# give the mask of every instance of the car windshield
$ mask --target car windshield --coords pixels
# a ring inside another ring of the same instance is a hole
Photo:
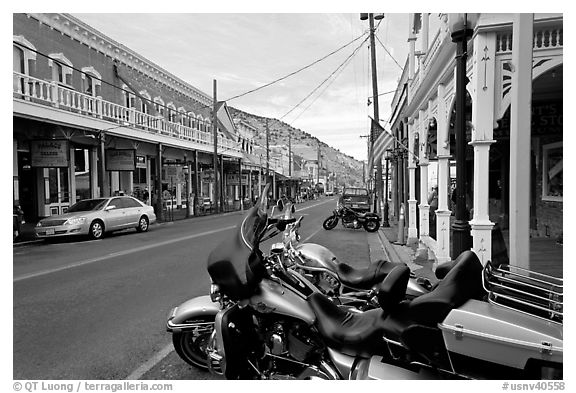
[[[368,191],[365,189],[346,189],[344,193],[346,195],[353,195],[362,196],[366,196],[368,195]]]
[[[68,211],[69,212],[94,211],[102,209],[108,199],[89,199],[87,200],[83,200],[78,202],[69,208]]]

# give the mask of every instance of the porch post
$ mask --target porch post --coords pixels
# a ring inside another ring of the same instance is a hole
[[[420,238],[429,236],[429,216],[428,193],[428,170],[429,162],[426,153],[427,127],[427,119],[425,110],[419,110],[419,128],[417,131],[419,134],[419,145],[417,148],[419,160],[418,165],[420,168],[420,203],[419,207],[420,213]]]
[[[473,95],[472,121],[473,127],[471,144],[474,148],[473,211],[473,216],[470,222],[473,241],[472,248],[484,266],[491,259],[492,251],[491,234],[494,224],[489,217],[489,159],[490,145],[495,142],[493,139],[495,90],[495,46],[496,38],[495,33],[477,34],[474,40],[474,48],[478,48],[474,52],[472,87]]]
[[[408,235],[407,244],[413,244],[418,242],[418,233],[416,219],[417,202],[415,192],[416,160],[413,154],[409,153],[407,157],[409,176],[409,192],[408,207],[409,211],[408,228]],[[415,153],[414,135],[416,131],[413,118],[408,125],[409,145],[408,147],[410,152]]]
[[[438,107],[437,112],[437,146],[438,168],[438,208],[436,211],[436,223],[437,247],[436,258],[439,264],[451,260],[450,253],[450,220],[451,212],[448,205],[450,184],[449,183],[450,174],[449,169],[450,152],[449,147],[449,122],[445,99],[445,85],[439,84],[437,88],[437,103]]]
[[[513,27],[513,43],[512,62],[515,66],[515,71],[512,75],[510,125],[510,263],[528,269],[530,265],[529,241],[530,199],[530,178],[531,112],[533,48],[533,14],[524,13],[522,14],[514,14]]]

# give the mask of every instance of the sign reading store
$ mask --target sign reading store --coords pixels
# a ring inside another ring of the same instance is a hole
[[[65,168],[69,166],[70,156],[69,140],[52,139],[47,140],[34,140],[30,141],[31,157],[31,167],[52,168],[62,167]]]
[[[136,165],[136,149],[106,149],[105,154],[106,171],[135,171]]]

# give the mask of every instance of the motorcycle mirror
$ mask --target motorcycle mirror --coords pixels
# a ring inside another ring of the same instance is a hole
[[[292,204],[291,207],[291,212],[294,213],[296,212],[295,206]]]
[[[278,199],[277,203],[277,207],[280,212],[283,211],[284,207],[284,203],[283,203],[282,199]]]

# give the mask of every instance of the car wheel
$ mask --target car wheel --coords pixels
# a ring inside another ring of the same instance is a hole
[[[147,217],[145,216],[141,216],[139,220],[138,225],[136,228],[138,232],[145,232],[148,230],[149,226],[149,221]]]
[[[89,230],[89,235],[92,239],[97,240],[102,238],[104,234],[104,226],[103,222],[99,220],[96,220],[91,223]]]

